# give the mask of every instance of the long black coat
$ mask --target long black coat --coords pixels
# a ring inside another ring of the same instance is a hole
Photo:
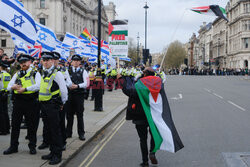
[[[147,121],[145,113],[142,106],[138,95],[135,86],[135,81],[129,77],[123,77],[123,87],[122,89],[123,93],[129,97],[128,102],[127,110],[126,115],[126,120],[131,120],[136,124],[147,124]]]

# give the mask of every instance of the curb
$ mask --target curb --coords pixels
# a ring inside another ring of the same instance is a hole
[[[127,107],[127,103],[125,103],[121,105],[114,110],[97,123],[97,124],[101,122],[103,126],[95,132],[94,133],[89,139],[86,139],[86,140],[82,145],[78,147],[79,148],[72,153],[74,154],[69,155],[69,156],[66,160],[62,160],[62,162],[56,166],[61,167],[63,167],[79,153],[84,147],[92,141],[95,137],[99,135],[101,131],[102,131],[116,119]],[[47,161],[46,164],[42,165],[43,166],[50,166]],[[72,145],[77,142],[75,141],[73,141],[70,145]]]

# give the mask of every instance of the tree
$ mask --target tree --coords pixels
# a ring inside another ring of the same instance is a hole
[[[162,61],[163,56],[167,55],[166,56],[163,64],[163,68],[178,68],[184,63],[184,59],[185,59],[187,54],[185,48],[184,48],[182,43],[178,41],[176,41],[172,43],[164,49],[161,60]]]
[[[128,49],[128,56],[131,60],[131,64],[133,65],[137,65],[139,63],[138,60],[139,57],[137,55],[137,47],[135,43],[133,38],[129,38]]]

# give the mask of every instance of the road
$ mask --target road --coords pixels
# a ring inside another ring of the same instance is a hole
[[[176,126],[182,140],[185,146],[185,148],[175,154],[161,151],[157,152],[157,156],[160,167],[225,167],[232,166],[225,155],[232,155],[235,153],[250,152],[250,80],[246,80],[242,77],[226,76],[168,76],[167,82],[165,87]],[[141,162],[141,157],[139,145],[139,140],[134,125],[129,121],[123,121],[124,113],[94,141],[85,148],[73,159],[69,162],[66,166],[115,167],[138,167]]]

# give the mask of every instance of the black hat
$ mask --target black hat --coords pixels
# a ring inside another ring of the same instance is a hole
[[[52,52],[54,56],[55,61],[56,60],[60,59],[61,56],[60,55],[58,52]]]
[[[1,61],[0,59],[0,66],[5,67],[3,68],[8,68],[9,67],[9,63],[6,61]]]
[[[76,54],[77,55],[73,55],[71,59],[72,60],[81,61],[82,60],[81,56]]]
[[[18,62],[20,63],[28,61],[31,61],[32,59],[32,57],[26,54],[20,54],[17,59]]]
[[[54,58],[54,54],[50,52],[42,52],[41,55],[42,59],[48,59],[46,60],[50,59],[53,59]]]

